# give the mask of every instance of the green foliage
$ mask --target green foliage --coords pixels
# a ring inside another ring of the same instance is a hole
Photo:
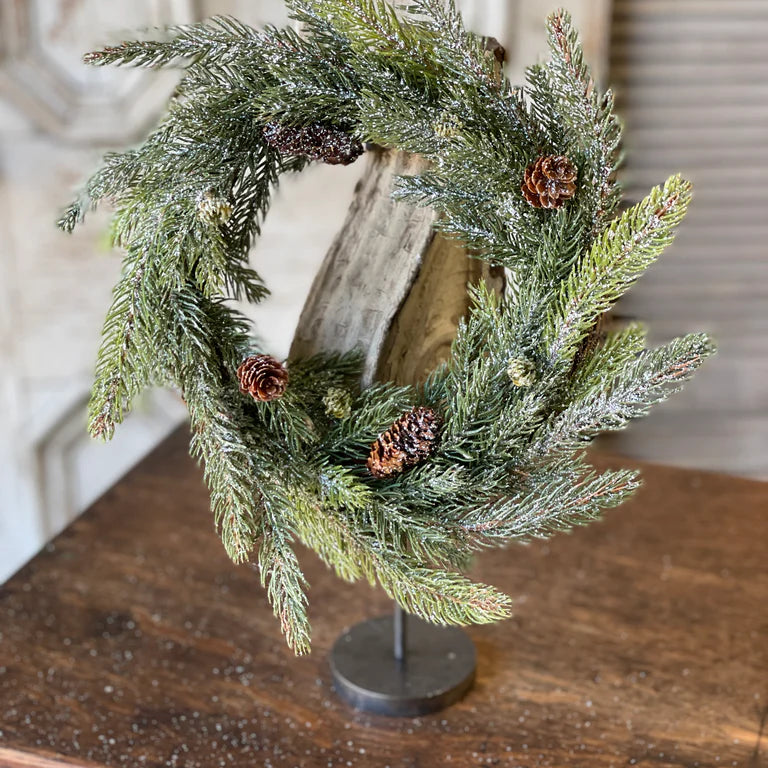
[[[615,172],[618,164],[621,126],[613,111],[613,97],[611,92],[600,94],[583,59],[583,52],[568,14],[561,10],[549,16],[548,25],[548,39],[551,57],[547,65],[530,67],[528,73],[532,110],[545,141],[552,142],[548,147],[575,160],[580,169],[581,213],[586,223],[592,223],[588,236],[595,236],[615,210],[620,200],[619,190],[615,182]]]
[[[398,7],[383,0],[288,0],[289,11],[304,29],[252,29],[228,17],[167,30],[159,40],[127,42],[85,56],[91,65],[180,66],[184,73],[164,119],[140,147],[107,157],[59,222],[69,232],[105,198],[113,205],[112,239],[125,258],[104,328],[91,403],[90,432],[109,439],[140,390],[154,382],[178,387],[190,411],[193,455],[203,461],[214,519],[227,551],[236,563],[256,555],[263,585],[289,645],[299,654],[310,650],[306,584],[294,550],[296,541],[309,545],[342,579],[378,584],[407,610],[442,624],[492,622],[509,614],[509,598],[460,574],[476,550],[546,536],[587,523],[631,494],[639,483],[634,471],[595,472],[581,451],[599,432],[620,429],[678,388],[714,350],[705,335],[691,335],[648,351],[642,326],[619,327],[591,345],[597,321],[670,244],[691,197],[688,183],[674,176],[639,204],[617,216],[620,195],[615,179],[621,133],[610,95],[597,92],[567,13],[558,10],[548,21],[551,60],[528,70],[525,87],[510,85],[480,38],[467,31],[451,0],[416,0]],[[247,259],[281,173],[301,171],[308,159],[285,156],[266,144],[262,128],[271,121],[299,127],[320,123],[387,146],[424,155],[429,171],[397,180],[396,197],[439,210],[439,228],[468,247],[473,256],[509,269],[511,290],[503,299],[483,284],[472,290],[472,309],[459,328],[450,359],[418,387],[379,383],[360,390],[360,358],[354,354],[287,361],[291,383],[282,399],[257,403],[239,392],[235,372],[241,360],[255,351],[246,321],[225,303],[230,297],[259,301],[267,290]],[[397,477],[375,481],[364,468],[369,446],[402,413],[418,403],[432,406],[445,420],[438,449],[429,460]],[[566,154],[579,169],[576,195],[558,210],[533,209],[520,193],[524,169],[543,154]],[[327,412],[328,392],[344,405]]]
[[[617,506],[639,487],[636,473],[631,471],[610,471],[598,474],[577,460],[568,459],[561,464],[550,464],[523,476],[514,494],[489,499],[483,504],[467,511],[464,520],[468,528],[503,544],[512,539],[525,541],[534,538],[546,538],[577,525],[585,525],[600,517],[603,509]]]
[[[306,590],[307,584],[292,546],[292,540],[284,525],[278,522],[264,527],[262,542],[258,552],[258,562],[262,587],[266,587],[269,601],[278,620],[287,643],[299,656],[310,652],[310,626],[306,611],[307,601]]]
[[[657,349],[642,351],[633,362],[627,362],[621,370],[607,376],[598,368],[594,368],[584,382],[578,395],[573,397],[565,409],[550,418],[537,434],[531,445],[531,454],[548,456],[573,450],[599,433],[621,429],[632,419],[645,415],[653,405],[664,400],[679,388],[714,350],[712,343],[705,334],[690,334]]]
[[[673,176],[661,187],[654,188],[647,198],[615,219],[594,241],[589,251],[562,284],[556,302],[548,317],[545,341],[550,362],[553,366],[570,367],[576,348],[595,318],[611,307],[624,292],[629,289],[670,243],[675,229],[686,212],[690,199],[690,184],[678,176]]]

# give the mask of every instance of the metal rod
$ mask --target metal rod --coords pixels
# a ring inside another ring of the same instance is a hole
[[[400,662],[404,661],[406,656],[406,641],[407,637],[406,624],[407,617],[401,606],[395,603],[393,620],[394,636],[394,658]]]

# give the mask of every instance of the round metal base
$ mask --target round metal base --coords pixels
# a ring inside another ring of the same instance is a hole
[[[441,710],[460,700],[470,689],[474,680],[476,664],[475,648],[469,637],[459,628],[433,625],[408,615],[404,659],[398,662],[393,653],[393,616],[385,616],[357,624],[340,636],[333,647],[330,659],[334,682],[340,696],[357,709],[390,716],[418,716]]]

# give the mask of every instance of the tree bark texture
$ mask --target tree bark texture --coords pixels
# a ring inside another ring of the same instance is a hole
[[[458,322],[468,309],[467,285],[486,277],[501,285],[503,276],[477,259],[468,258],[462,246],[434,231],[436,213],[430,208],[418,208],[391,199],[395,176],[421,173],[427,166],[421,157],[375,148],[367,153],[367,168],[358,186],[345,223],[330,249],[316,277],[300,318],[291,351],[291,357],[305,357],[313,354],[360,350],[364,355],[363,387],[377,380],[391,380],[401,384],[421,382],[433,367],[448,358]]]

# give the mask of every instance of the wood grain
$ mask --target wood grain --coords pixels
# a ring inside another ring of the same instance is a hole
[[[294,659],[284,644],[251,568],[231,566],[213,530],[200,472],[186,455],[186,434],[171,438],[0,590],[0,766],[16,768],[67,766],[270,766],[333,767],[558,766],[722,767],[762,768],[768,764],[768,734],[763,733],[768,705],[768,561],[768,484],[674,469],[646,466],[646,485],[638,498],[600,523],[548,542],[482,555],[473,572],[515,597],[516,617],[504,623],[469,630],[479,650],[479,681],[466,700],[447,712],[414,720],[390,720],[351,712],[334,697],[327,667],[327,651],[344,626],[389,609],[382,592],[337,581],[306,552],[303,560],[311,586],[314,650],[310,658]]]
[[[380,380],[408,384],[422,382],[437,365],[449,359],[451,345],[455,337],[459,320],[466,315],[469,309],[467,286],[485,280],[500,293],[504,285],[503,269],[493,269],[483,262],[468,257],[463,246],[436,233],[425,253],[419,270],[405,299],[395,315],[381,351],[376,378]]]
[[[468,258],[462,245],[433,231],[435,215],[431,209],[410,207],[393,201],[391,195],[395,176],[419,173],[427,167],[421,158],[404,153],[375,149],[368,152],[366,171],[359,183],[345,223],[324,260],[305,303],[291,350],[292,356],[360,350],[364,355],[363,385],[376,380],[410,384],[420,382],[438,364],[448,358],[459,320],[469,309],[467,285],[485,279],[500,292],[503,288],[503,270],[492,270],[481,261]]]
[[[391,200],[391,194],[395,176],[419,173],[426,166],[418,156],[378,149],[366,153],[367,170],[359,183],[345,223],[330,249],[314,281],[300,318],[291,349],[291,356],[304,357],[320,352],[344,352],[358,348],[364,355],[363,383],[367,385],[373,381],[390,327],[399,308],[406,298],[422,264],[423,257],[433,239],[434,212],[428,208],[418,208]]]

